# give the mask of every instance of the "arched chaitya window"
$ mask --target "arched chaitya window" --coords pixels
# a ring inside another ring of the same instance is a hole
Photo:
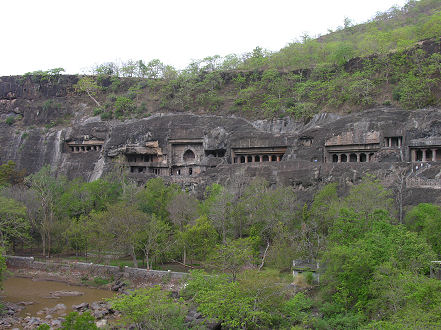
[[[367,158],[365,153],[361,153],[360,156],[360,162],[366,162]]]
[[[337,154],[333,154],[332,157],[332,162],[337,163],[338,161],[338,155]]]
[[[342,162],[347,162],[348,161],[347,156],[346,154],[341,154],[341,162],[344,163]]]
[[[357,162],[357,155],[355,154],[350,154],[350,158],[349,161],[352,162]]]
[[[185,151],[183,155],[183,159],[185,162],[194,160],[195,159],[195,155],[193,151],[189,149]]]

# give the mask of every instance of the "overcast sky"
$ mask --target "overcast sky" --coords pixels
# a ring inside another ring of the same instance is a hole
[[[384,11],[394,5],[403,6],[406,0],[266,0],[128,0],[120,1],[108,0],[10,0],[3,4],[0,22],[2,37],[0,53],[0,75],[22,74],[31,71],[62,67],[69,73],[82,73],[96,64],[112,61],[124,61],[130,59],[142,59],[146,61],[157,58],[180,69],[185,67],[193,59],[200,59],[207,56],[249,52],[257,46],[276,51],[297,39],[306,31],[311,35],[325,34],[328,28],[334,29],[343,24],[344,17],[348,17],[356,23],[363,22],[374,16],[377,11]]]

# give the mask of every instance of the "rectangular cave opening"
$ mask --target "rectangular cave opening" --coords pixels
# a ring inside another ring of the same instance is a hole
[[[226,153],[226,150],[224,149],[215,149],[211,150],[205,150],[205,155],[206,157],[210,156],[215,157],[224,157]]]

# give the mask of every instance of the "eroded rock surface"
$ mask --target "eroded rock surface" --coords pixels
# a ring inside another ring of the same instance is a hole
[[[0,119],[20,114],[22,121],[10,126],[0,120],[0,162],[15,161],[18,167],[32,173],[47,165],[70,178],[82,177],[86,180],[94,180],[110,172],[115,165],[124,166],[129,176],[140,184],[158,176],[201,194],[207,185],[216,182],[236,187],[258,176],[263,176],[272,184],[292,185],[299,193],[300,198],[307,199],[324,184],[337,181],[344,190],[356,183],[367,173],[375,174],[387,186],[395,189],[398,184],[405,185],[404,202],[409,205],[423,201],[430,202],[438,201],[441,195],[441,111],[437,109],[408,110],[380,108],[349,115],[319,114],[307,122],[299,122],[289,118],[253,121],[231,116],[200,115],[188,113],[156,113],[148,118],[119,121],[104,121],[91,115],[92,106],[72,92],[72,86],[76,81],[76,76],[62,76],[57,83],[36,86],[29,83],[17,83],[18,77],[0,77]],[[41,105],[48,100],[64,105],[59,112]],[[55,122],[52,128],[46,125]]]

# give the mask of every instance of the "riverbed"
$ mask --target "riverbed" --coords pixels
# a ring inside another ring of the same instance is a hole
[[[18,315],[23,317],[27,315],[37,316],[37,312],[47,308],[52,308],[58,304],[64,304],[67,308],[63,311],[59,311],[67,314],[72,311],[72,305],[77,305],[84,302],[90,303],[112,297],[116,294],[109,290],[90,288],[83,286],[76,286],[60,282],[41,280],[36,280],[29,278],[11,277],[4,280],[3,285],[3,290],[1,294],[3,301],[15,303],[24,302],[33,302],[27,305]],[[75,291],[83,293],[83,295],[75,296],[63,296],[56,298],[52,293],[58,291]]]

